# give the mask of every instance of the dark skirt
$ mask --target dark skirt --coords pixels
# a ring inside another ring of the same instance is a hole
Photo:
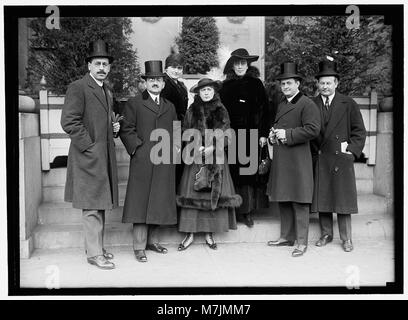
[[[218,208],[214,211],[210,210],[205,210],[183,207],[181,207],[180,211],[178,231],[183,232],[190,232],[194,233],[199,232],[225,232],[231,229],[237,229],[236,223],[235,210],[234,208]],[[179,187],[178,195],[182,197],[191,198],[195,198],[200,197],[201,194],[193,189],[195,174],[200,170],[200,165],[196,164],[192,164],[190,165],[185,165],[184,170]],[[223,164],[223,176],[221,190],[221,196],[230,196],[235,194],[234,186],[231,177],[228,164]]]

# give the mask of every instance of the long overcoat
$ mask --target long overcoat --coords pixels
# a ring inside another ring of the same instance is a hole
[[[259,131],[254,142],[258,146],[259,137],[263,136],[267,137],[268,132],[269,118],[267,113],[268,109],[268,101],[264,86],[261,80],[256,77],[256,69],[250,65],[246,74],[242,77],[235,77],[225,80],[219,93],[223,104],[226,108],[230,117],[231,127],[236,132],[236,155],[235,164],[230,163],[231,175],[236,186],[249,185],[255,186],[259,184],[259,178],[257,174],[251,175],[240,175],[240,168],[249,167],[249,164],[240,164],[238,157],[240,148],[246,147],[246,154],[249,154],[250,146],[250,130],[255,129]],[[239,141],[238,134],[239,129],[245,129],[245,142]]]
[[[366,136],[366,132],[361,113],[358,106],[355,101],[351,98],[336,92],[334,97],[330,105],[330,113],[327,126],[322,123],[322,130],[319,136],[311,142],[314,166],[314,179],[315,185],[314,189],[313,202],[311,208],[311,212],[335,212],[341,214],[349,214],[358,212],[357,201],[357,196],[354,166],[354,159],[359,158],[364,147]],[[323,102],[320,95],[313,99],[322,113]],[[342,152],[341,146],[341,142],[347,142],[348,146],[347,149],[352,155]]]
[[[302,203],[311,203],[313,192],[313,175],[312,160],[310,148],[310,141],[319,135],[320,127],[320,113],[313,101],[299,92],[289,103],[285,98],[279,105],[273,128],[278,129],[286,129],[286,135],[287,143],[274,144],[273,151],[273,157],[267,189],[267,193],[271,201],[283,202],[288,201]]]
[[[101,88],[88,73],[81,79],[70,84],[67,91],[61,117],[61,125],[64,131],[69,134],[71,141],[68,157],[65,193],[65,201],[72,202],[74,208],[83,209],[111,209],[118,206],[117,169],[111,117],[113,98],[111,92],[105,88],[105,96]]]
[[[172,225],[177,223],[176,209],[175,166],[173,162],[173,121],[177,120],[176,112],[173,104],[161,96],[159,106],[154,102],[146,90],[141,95],[129,99],[124,108],[123,113],[124,118],[120,132],[120,137],[128,153],[131,157],[128,181],[122,221],[126,223],[142,223],[160,225]],[[151,159],[151,150],[159,142],[151,138],[151,132],[156,129],[161,129],[169,135],[170,146],[166,142],[167,151],[163,150],[161,156],[166,157],[165,152],[171,152],[170,163],[156,164],[152,162],[156,154],[155,150]]]
[[[165,85],[160,95],[170,101],[174,105],[177,115],[179,121],[183,122],[184,117],[187,109],[188,103],[188,94],[186,86],[180,81],[174,81],[166,73],[164,77]]]

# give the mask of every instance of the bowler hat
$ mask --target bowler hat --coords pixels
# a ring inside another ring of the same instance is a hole
[[[143,78],[143,79],[155,77],[164,77],[165,75],[162,71],[162,61],[158,60],[151,60],[149,61],[145,61],[145,74],[140,76]]]
[[[257,61],[259,57],[258,55],[249,55],[248,51],[244,48],[240,48],[235,50],[231,53],[231,55],[226,64],[224,70],[224,74],[228,73],[228,72],[231,68],[232,70],[233,62],[237,60],[243,59],[247,60],[248,63],[255,61]]]
[[[216,92],[221,88],[221,83],[220,81],[216,81],[209,78],[203,78],[199,80],[199,82],[190,89],[190,92],[194,93],[198,93],[199,90],[204,87],[209,86],[213,87]]]
[[[184,64],[184,57],[180,54],[176,53],[168,56],[165,61],[165,68],[169,67],[170,66],[183,66]]]
[[[281,80],[286,79],[293,78],[301,80],[303,78],[302,77],[298,72],[297,68],[297,64],[293,62],[286,62],[281,64],[281,74],[277,76],[276,75],[276,79]]]
[[[337,63],[333,61],[328,60],[324,60],[319,62],[319,71],[317,75],[314,77],[318,79],[323,76],[334,76],[338,78],[339,78],[339,75],[337,71]]]
[[[85,60],[86,62],[90,62],[92,58],[100,57],[101,58],[108,58],[110,64],[114,60],[112,56],[109,53],[109,47],[107,43],[100,39],[90,43],[89,46],[88,55]]]

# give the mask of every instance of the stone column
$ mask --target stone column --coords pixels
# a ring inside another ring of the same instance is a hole
[[[376,164],[374,168],[374,193],[380,195],[385,196],[387,200],[387,214],[392,214],[393,210],[394,194],[393,186],[394,180],[394,170],[393,147],[393,112],[378,112],[377,117],[377,137],[376,160]],[[401,147],[401,153],[402,151],[402,145]]]

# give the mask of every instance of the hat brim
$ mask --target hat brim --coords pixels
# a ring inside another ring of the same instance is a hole
[[[281,80],[293,78],[296,79],[303,80],[303,77],[301,75],[292,73],[287,73],[285,74],[286,73],[279,75],[274,78],[277,80]]]
[[[213,81],[203,84],[199,85],[197,84],[192,87],[191,86],[190,92],[193,93],[198,93],[200,89],[205,87],[208,86],[214,87],[215,91],[218,92],[221,88],[221,82],[217,81]]]
[[[233,66],[233,61],[236,60],[242,59],[247,60],[248,63],[253,62],[258,60],[259,56],[246,56],[232,55],[227,61],[227,62],[224,68],[224,74],[226,74]]]
[[[334,72],[321,72],[316,75],[315,76],[316,79],[319,79],[320,77],[329,76],[334,76],[338,78],[338,79],[340,78],[339,74],[333,71]]]
[[[88,64],[92,59],[97,58],[106,58],[110,61],[108,62],[111,63],[115,60],[114,59],[112,56],[103,56],[105,55],[100,56],[96,55],[98,56],[90,56],[85,59],[85,60]]]
[[[156,73],[152,74],[146,74],[139,76],[144,79],[150,78],[154,78],[165,77],[166,74],[164,73]]]

